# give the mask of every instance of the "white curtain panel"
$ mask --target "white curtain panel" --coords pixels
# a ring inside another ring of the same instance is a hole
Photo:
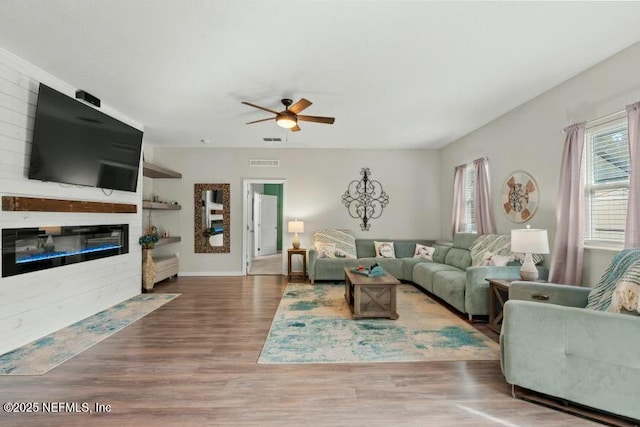
[[[553,254],[550,270],[550,281],[554,283],[579,285],[581,281],[584,249],[584,211],[583,170],[581,165],[584,146],[585,122],[571,125],[565,129],[566,135],[561,168],[556,215],[556,224]]]
[[[488,158],[482,158],[474,161],[475,170],[474,191],[474,200],[476,227],[477,234],[496,234],[496,227],[491,200],[488,167]]]
[[[461,230],[461,226],[464,222],[465,202],[465,192],[466,165],[455,166],[454,173],[453,205],[452,216],[452,235],[454,235]]]
[[[627,106],[629,147],[630,163],[628,203],[625,232],[625,248],[636,248],[640,247],[640,102]]]

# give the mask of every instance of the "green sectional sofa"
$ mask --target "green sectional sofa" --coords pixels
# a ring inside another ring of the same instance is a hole
[[[470,250],[478,235],[473,233],[457,233],[452,242],[437,241],[425,239],[355,239],[355,258],[320,257],[314,246],[309,251],[309,262],[308,271],[311,283],[322,280],[335,281],[344,281],[344,267],[353,268],[359,265],[369,266],[377,262],[384,270],[400,280],[411,282],[441,299],[463,313],[467,314],[470,320],[476,315],[488,315],[488,283],[485,278],[519,279],[520,263],[503,267],[489,266],[472,266]],[[377,258],[374,245],[374,241],[383,242],[394,241],[396,258]],[[436,248],[432,261],[414,257],[416,243]],[[539,268],[541,280],[546,279],[547,272],[546,268]],[[340,230],[344,237],[349,231]]]

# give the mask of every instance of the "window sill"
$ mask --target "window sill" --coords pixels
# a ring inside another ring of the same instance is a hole
[[[594,244],[586,244],[585,242],[584,249],[589,250],[597,251],[612,252],[618,252],[624,249],[623,245],[617,246],[619,245]]]

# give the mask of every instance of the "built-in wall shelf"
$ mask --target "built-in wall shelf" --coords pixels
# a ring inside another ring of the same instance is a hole
[[[2,196],[2,211],[28,211],[51,212],[101,213],[137,213],[137,206],[133,204],[98,202],[58,199],[38,198],[14,196]]]
[[[181,237],[177,236],[172,237],[160,238],[158,242],[155,243],[155,246],[163,245],[172,243],[176,243],[181,241]]]
[[[143,201],[142,207],[143,209],[162,210],[181,210],[181,205],[178,204],[164,203],[145,201]]]
[[[143,176],[151,178],[182,178],[182,174],[178,172],[144,161],[143,162]]]

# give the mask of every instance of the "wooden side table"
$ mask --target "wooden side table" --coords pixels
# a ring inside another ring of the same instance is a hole
[[[288,266],[287,270],[288,276],[288,281],[306,281],[307,277],[306,258],[307,250],[302,248],[295,249],[290,247],[287,251],[288,255]],[[302,272],[292,272],[292,255],[298,255],[302,256]],[[299,280],[293,280],[297,278]]]
[[[489,296],[488,300],[489,308],[489,320],[488,327],[496,333],[500,334],[503,315],[503,308],[505,303],[508,299],[509,287],[511,281],[503,279],[490,279],[486,279],[489,283]]]

